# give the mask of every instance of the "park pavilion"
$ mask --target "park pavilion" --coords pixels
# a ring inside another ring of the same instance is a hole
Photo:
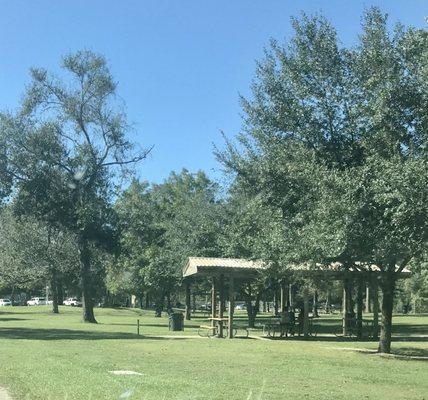
[[[191,319],[191,284],[197,280],[203,279],[211,281],[211,316],[212,326],[218,324],[218,336],[223,338],[223,323],[227,322],[229,329],[227,330],[229,339],[233,337],[233,323],[235,304],[235,287],[237,282],[252,282],[264,271],[269,267],[264,261],[229,258],[195,257],[189,257],[183,269],[183,280],[186,290],[186,319]],[[354,263],[352,267],[345,267],[341,262],[336,262],[325,265],[321,264],[293,264],[288,266],[287,270],[296,276],[343,281],[343,301],[342,306],[345,316],[352,302],[352,282],[357,281],[357,316],[362,322],[363,294],[363,288],[366,287],[366,302],[368,299],[370,287],[373,297],[373,330],[377,333],[379,324],[378,280],[382,274],[380,268],[374,264],[368,265],[360,263]],[[286,276],[277,276],[280,284],[280,312],[284,311],[288,305],[292,304],[290,287]],[[308,291],[303,289],[304,310],[303,334],[307,337],[309,324],[309,310]],[[404,278],[410,275],[410,270],[404,269],[400,274],[399,278]],[[343,335],[347,334],[347,319],[344,315],[343,324]],[[224,304],[227,299],[228,305],[228,314],[226,319],[223,314],[225,309]]]

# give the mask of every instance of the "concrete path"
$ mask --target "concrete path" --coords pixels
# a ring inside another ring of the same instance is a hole
[[[0,387],[0,400],[12,400],[12,399],[8,393],[5,388]]]

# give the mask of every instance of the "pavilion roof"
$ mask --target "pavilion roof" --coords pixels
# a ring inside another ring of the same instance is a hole
[[[261,271],[267,268],[268,264],[260,260],[254,260],[231,258],[196,257],[189,257],[187,262],[183,269],[183,277],[196,276],[208,276],[221,274],[232,275],[236,277],[254,277]],[[311,273],[341,273],[345,271],[343,263],[334,262],[329,264],[312,264],[308,263],[296,264],[292,264],[287,267],[292,271]],[[356,266],[347,270],[348,271],[357,273],[362,272],[380,272],[380,268],[374,264],[355,263]],[[410,271],[406,268],[400,273],[403,277],[409,275]]]
[[[259,260],[253,260],[230,258],[199,257],[198,257],[190,257],[183,269],[183,277],[198,275],[209,275],[215,273],[225,273],[231,275],[239,275],[252,276],[261,270],[266,268],[266,264]]]

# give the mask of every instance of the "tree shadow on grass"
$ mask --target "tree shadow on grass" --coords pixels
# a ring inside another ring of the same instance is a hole
[[[355,343],[363,343],[361,342],[370,343],[378,343],[378,340],[374,340],[367,338],[357,339],[352,337],[334,336],[325,336],[321,334],[314,337],[310,337],[306,338],[303,336],[273,337],[266,337],[266,339],[276,341],[291,341],[314,342],[320,342]],[[428,337],[403,336],[397,337],[392,337],[392,343],[397,342],[428,342]]]
[[[393,334],[395,333],[400,334],[404,333],[411,334],[423,334],[428,335],[428,325],[424,324],[393,324]]]
[[[9,328],[0,328],[0,339],[39,340],[122,340],[139,340],[143,339],[158,340],[184,340],[193,338],[191,337],[176,337],[172,335],[170,337],[162,336],[146,336],[123,332],[88,331],[82,330],[60,329],[46,329],[24,328]]]
[[[23,318],[7,317],[5,318],[0,318],[0,324],[4,322],[17,321],[27,321],[32,319]]]
[[[145,327],[152,327],[163,328],[167,330],[168,330],[168,322],[164,323],[165,324],[159,323],[160,324],[149,323],[145,323],[143,322],[139,324],[142,329]],[[107,323],[104,325],[119,326],[132,326],[136,327],[138,323]],[[184,326],[186,328],[199,328],[200,324],[189,324],[185,323]]]
[[[406,347],[401,347],[397,349],[393,349],[392,352],[395,355],[399,355],[415,357],[427,357],[427,362],[428,360],[428,349],[426,348]]]

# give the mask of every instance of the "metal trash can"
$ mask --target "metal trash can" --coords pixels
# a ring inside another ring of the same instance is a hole
[[[183,313],[182,313],[174,312],[176,313],[171,313],[169,317],[169,330],[172,331],[183,331],[184,329],[184,317]]]

